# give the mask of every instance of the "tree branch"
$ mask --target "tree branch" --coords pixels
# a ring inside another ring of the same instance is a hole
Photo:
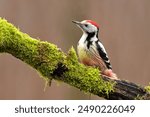
[[[0,18],[0,53],[8,53],[17,58],[21,60],[31,66],[35,69],[43,76],[42,78],[47,82],[51,82],[52,79],[62,81],[81,90],[82,91],[91,93],[98,96],[103,97],[106,99],[150,99],[150,95],[148,91],[144,88],[133,83],[121,80],[112,80],[108,78],[104,77],[101,77],[100,72],[98,69],[90,67],[85,66],[79,63],[74,49],[72,47],[69,51],[67,55],[60,50],[56,45],[46,42],[31,38],[30,36],[20,31],[11,24],[9,23],[4,19]]]

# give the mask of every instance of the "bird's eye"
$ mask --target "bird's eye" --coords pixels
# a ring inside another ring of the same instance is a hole
[[[88,27],[88,24],[85,24],[85,27]]]

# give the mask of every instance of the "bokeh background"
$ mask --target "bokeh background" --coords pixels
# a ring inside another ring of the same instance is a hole
[[[12,23],[22,31],[26,33],[35,38],[39,38],[44,41],[48,41],[57,45],[66,53],[72,45],[75,49],[78,41],[82,34],[82,32],[70,21],[74,20],[78,20],[91,19],[97,22],[100,26],[100,32],[99,36],[101,40],[105,46],[111,60],[112,65],[114,70],[120,78],[134,82],[143,85],[148,85],[150,81],[150,14],[150,0],[77,0],[11,0],[0,0],[0,17],[6,18],[10,22]],[[8,54],[0,54],[0,99],[88,99],[90,96],[86,94],[73,87],[61,82],[53,81],[51,87],[47,88],[44,93],[44,82],[36,71],[26,64],[19,60]],[[92,96],[92,99],[102,99],[96,96]]]

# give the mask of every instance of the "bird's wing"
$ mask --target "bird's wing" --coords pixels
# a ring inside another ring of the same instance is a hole
[[[99,56],[100,56],[106,65],[108,69],[112,69],[112,67],[110,63],[110,61],[108,57],[107,53],[103,45],[100,41],[96,41],[95,45],[98,51]]]
[[[102,70],[100,71],[105,71],[103,70],[107,69],[106,65],[101,57],[100,57],[98,52],[95,47],[91,46],[90,45],[89,52],[92,56],[90,57],[95,60],[93,61],[96,61],[97,64],[95,65],[97,66]]]

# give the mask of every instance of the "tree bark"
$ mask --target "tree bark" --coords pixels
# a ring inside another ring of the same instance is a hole
[[[110,100],[115,99],[121,99],[126,100],[141,99],[145,99],[149,100],[150,99],[150,95],[149,93],[145,88],[134,83],[123,80],[115,80],[114,90],[111,94],[110,92],[108,97],[105,98],[108,99],[112,99]],[[113,80],[106,77],[104,77],[103,80],[110,82]]]

